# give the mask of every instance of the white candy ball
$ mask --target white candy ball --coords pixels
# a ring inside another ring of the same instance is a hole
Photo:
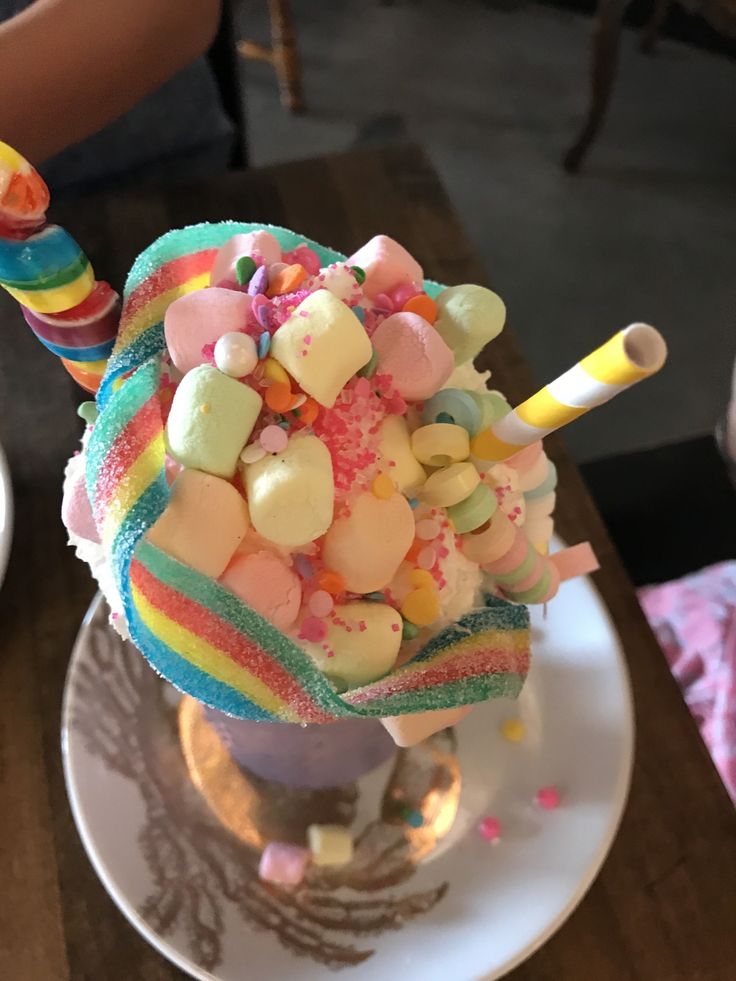
[[[251,373],[257,365],[258,357],[255,342],[250,336],[239,332],[229,332],[220,337],[215,344],[214,355],[216,367],[222,372],[230,377],[239,378]]]
[[[337,263],[321,269],[320,274],[323,278],[317,283],[328,290],[340,300],[348,300],[352,295],[361,296],[361,292],[355,288],[356,284],[355,278],[344,263]]]

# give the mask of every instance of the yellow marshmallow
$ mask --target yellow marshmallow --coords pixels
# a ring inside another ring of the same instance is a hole
[[[296,547],[304,545],[325,533],[332,523],[334,500],[334,482],[330,453],[320,439],[311,435],[297,436],[291,438],[282,453],[267,456],[244,467],[246,488],[252,523],[258,533],[272,542],[287,547]]]
[[[413,511],[404,496],[396,492],[389,499],[381,499],[370,493],[363,493],[356,500],[349,515],[337,518],[326,534],[323,549],[323,557],[326,567],[342,575],[349,591],[362,594],[382,589],[391,581],[413,541],[415,525]]]
[[[217,578],[222,574],[249,528],[247,504],[236,489],[227,481],[213,475],[190,469],[183,469],[177,476],[171,488],[171,496],[165,511],[149,530],[147,537],[158,548],[206,576]]]
[[[327,290],[321,289],[306,298],[273,336],[271,351],[273,356],[299,384],[301,388],[323,406],[332,408],[340,391],[350,378],[372,358],[372,346],[363,326],[348,307]]]
[[[307,829],[307,839],[313,864],[317,866],[340,866],[349,863],[353,856],[353,840],[349,829],[340,825],[310,825]]]
[[[414,454],[412,450],[409,432],[406,421],[403,416],[391,415],[386,417],[380,428],[378,451],[382,467],[391,477],[401,492],[418,488],[426,481],[426,473]]]
[[[311,656],[317,667],[325,673],[341,691],[357,687],[382,677],[394,666],[402,639],[402,622],[400,614],[392,607],[380,602],[356,601],[336,606],[332,617],[325,621],[328,630],[323,642],[299,641],[304,650]]]

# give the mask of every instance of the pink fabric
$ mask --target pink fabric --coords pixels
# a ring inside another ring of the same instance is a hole
[[[711,566],[676,581],[642,588],[638,592],[640,602],[665,654],[721,776],[732,798],[736,804],[736,560]]]

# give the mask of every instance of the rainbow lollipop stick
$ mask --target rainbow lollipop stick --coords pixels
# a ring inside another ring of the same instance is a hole
[[[65,368],[82,387],[93,393],[97,391],[116,337],[120,311],[120,297],[107,283],[96,281],[88,258],[69,233],[59,226],[46,223],[45,212],[49,202],[49,192],[42,178],[24,158],[8,145],[0,142],[0,284],[20,303],[25,319],[41,343],[60,358]]]
[[[475,437],[471,444],[472,454],[483,461],[500,462],[572,421],[596,406],[601,405],[629,387],[659,371],[666,360],[667,350],[665,341],[656,329],[646,324],[638,323],[625,328],[569,370]]]

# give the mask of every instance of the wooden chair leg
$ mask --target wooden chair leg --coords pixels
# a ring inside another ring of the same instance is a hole
[[[576,172],[600,128],[608,106],[617,67],[622,18],[628,0],[599,0],[592,49],[591,76],[591,96],[588,114],[577,140],[566,153],[563,159],[563,165],[568,172]]]
[[[303,112],[305,108],[302,87],[301,68],[290,6],[288,0],[269,0],[272,43],[272,57],[279,84],[282,105],[292,112]]]
[[[659,31],[669,11],[671,4],[671,0],[656,0],[652,15],[649,21],[644,28],[640,42],[640,49],[642,53],[649,54],[653,52]]]

